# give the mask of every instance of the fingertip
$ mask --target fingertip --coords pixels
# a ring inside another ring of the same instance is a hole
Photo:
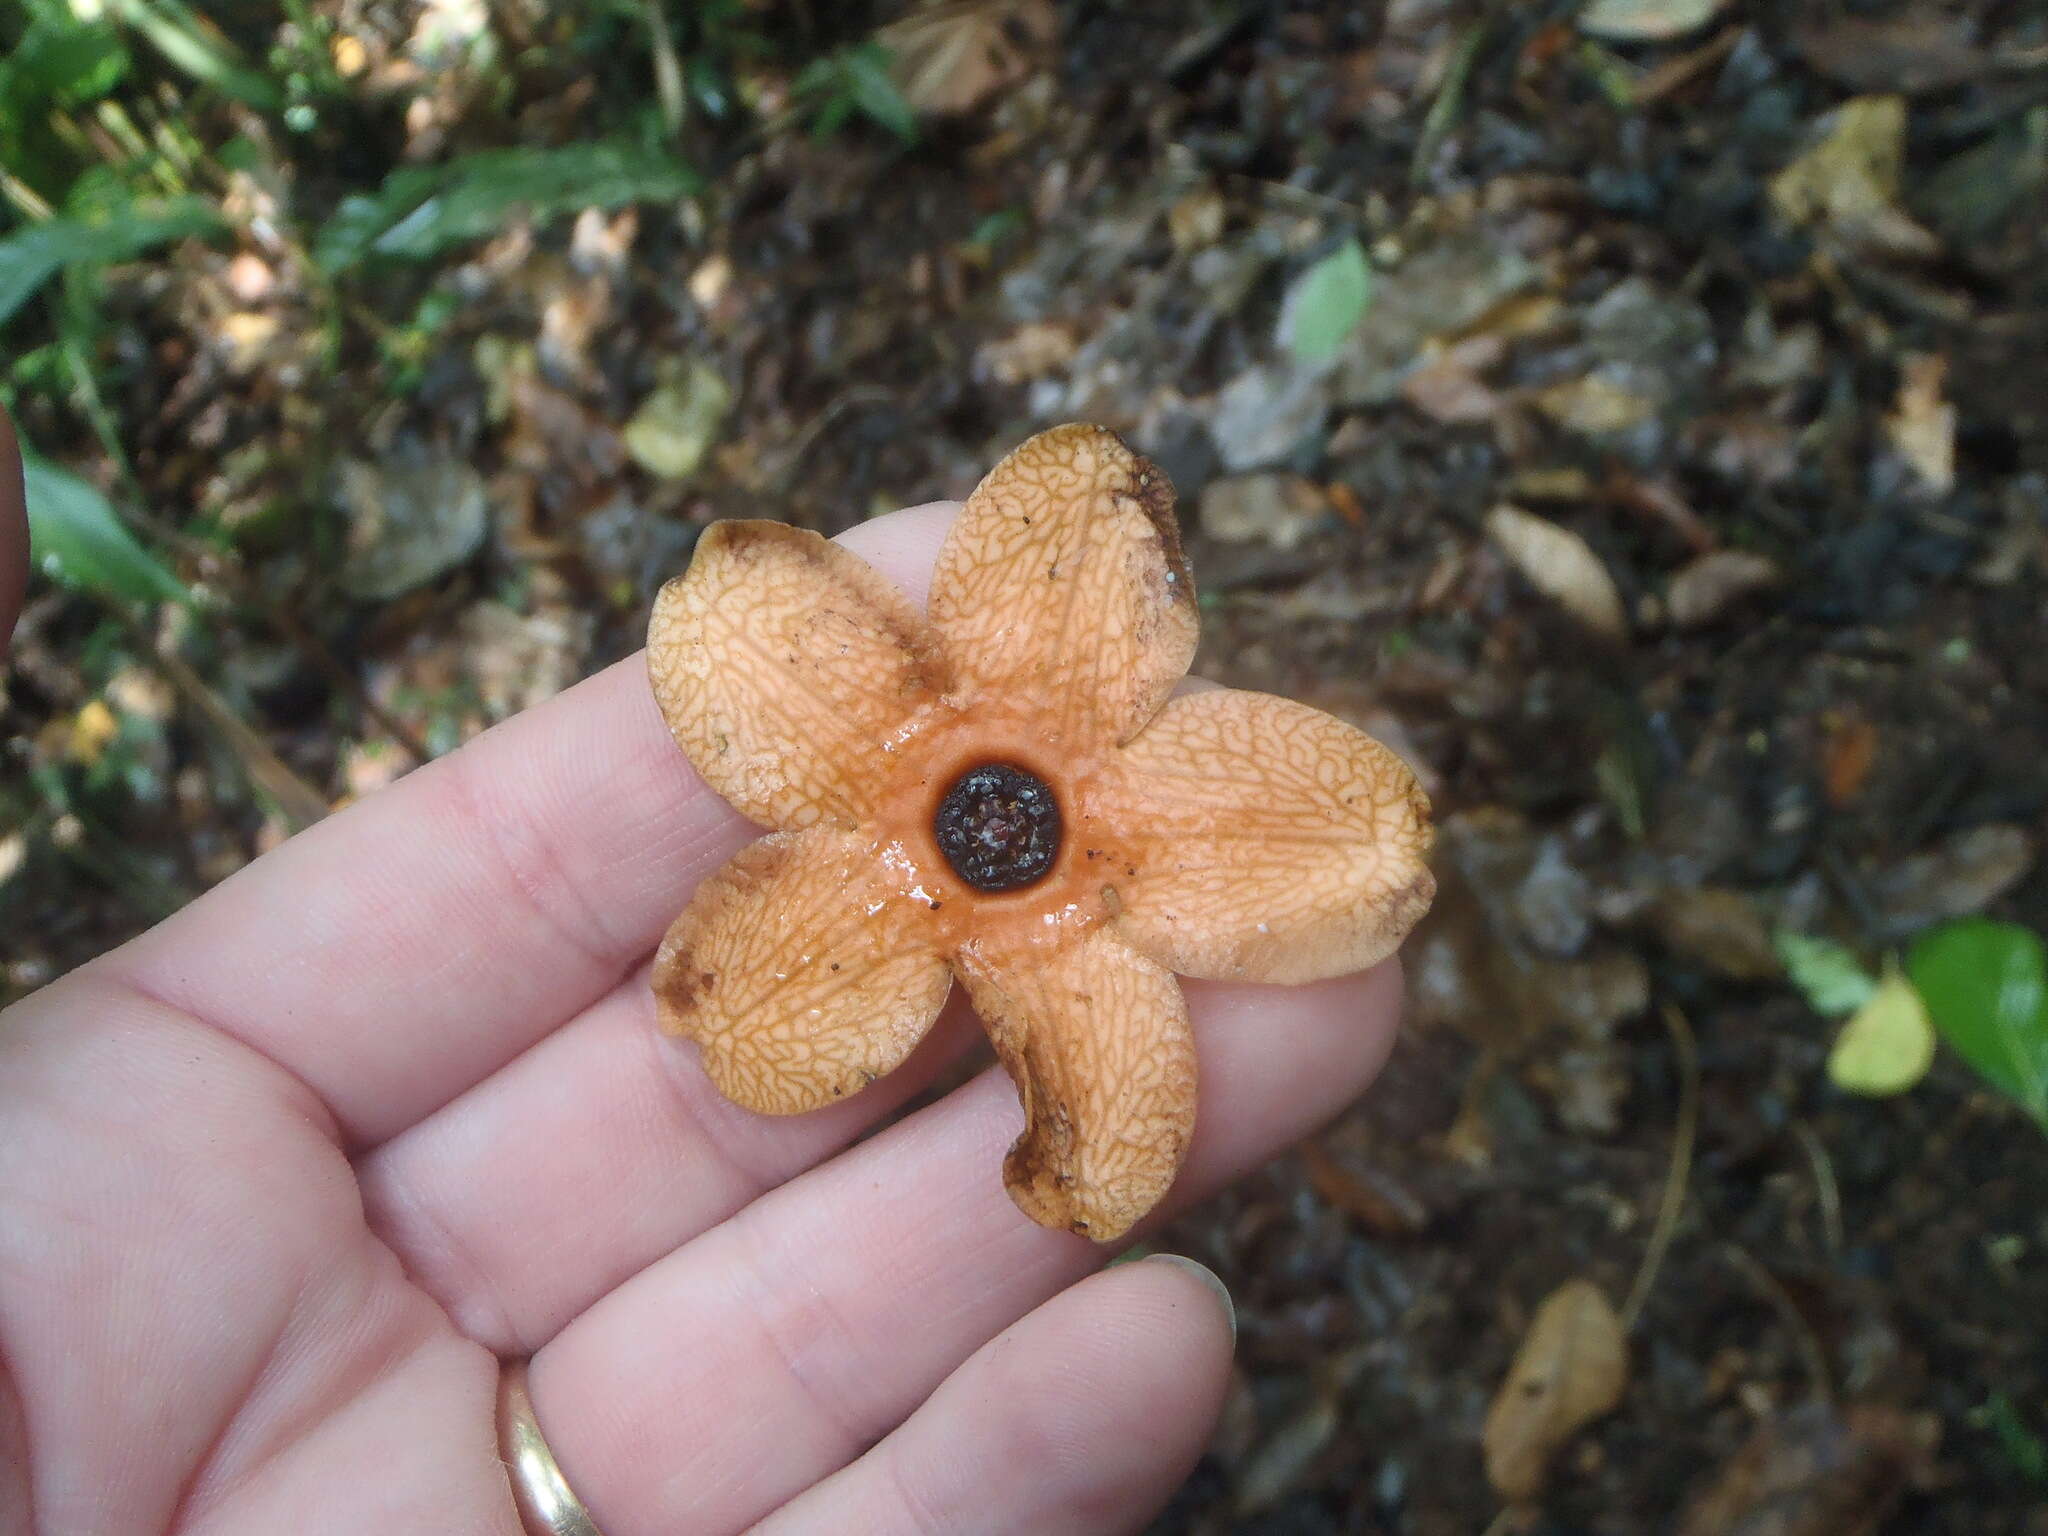
[[[935,562],[945,535],[962,508],[957,501],[938,501],[907,508],[863,523],[838,536],[837,542],[854,552],[902,587],[921,608],[926,603]]]
[[[1237,1335],[1237,1322],[1234,1301],[1227,1286],[1216,1273],[1192,1258],[1172,1253],[1157,1253],[1146,1256],[1144,1263],[1160,1266],[1164,1271],[1187,1277],[1213,1310],[1219,1311],[1226,1325],[1233,1351]]]

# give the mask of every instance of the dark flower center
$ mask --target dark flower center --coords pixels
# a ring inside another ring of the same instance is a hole
[[[956,873],[974,890],[1000,893],[1027,885],[1047,874],[1061,847],[1062,825],[1058,805],[1050,788],[1036,776],[1013,765],[999,763],[979,766],[962,775],[947,792],[935,815],[934,828],[939,847]]]

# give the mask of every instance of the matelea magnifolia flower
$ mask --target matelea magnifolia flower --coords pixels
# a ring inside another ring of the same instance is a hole
[[[762,1113],[793,1114],[829,1104],[899,1066],[930,1027],[958,976],[1020,1093],[1027,1123],[1003,1170],[1011,1197],[1034,1220],[1109,1242],[1153,1209],[1173,1180],[1195,1123],[1196,1052],[1176,975],[1296,983],[1363,969],[1390,954],[1430,903],[1428,802],[1399,758],[1357,729],[1286,698],[1226,689],[1173,694],[1197,647],[1197,608],[1164,474],[1104,429],[1069,424],[1030,438],[983,479],[943,543],[925,612],[855,555],[813,533],[766,521],[720,522],[703,535],[688,573],[663,587],[650,622],[648,657],[655,696],[674,736],[708,784],[771,831],[706,881],[663,940],[652,978],[663,1026],[700,1044],[705,1071],[729,1099]]]

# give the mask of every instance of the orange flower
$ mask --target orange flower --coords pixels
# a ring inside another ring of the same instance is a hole
[[[1009,1193],[1034,1220],[1109,1242],[1151,1210],[1173,1180],[1194,1124],[1196,1057],[1176,972],[1199,977],[1296,983],[1363,969],[1390,954],[1432,899],[1427,801],[1403,763],[1364,733],[1288,699],[1222,688],[1170,697],[1196,651],[1198,613],[1164,475],[1103,428],[1070,424],[1031,438],[979,485],[942,546],[925,615],[860,558],[813,533],[762,520],[719,523],[705,533],[688,573],[663,587],[650,623],[648,655],[655,696],[676,739],[709,784],[746,815],[774,829],[705,882],[663,941],[652,978],[663,1027],[698,1041],[709,1077],[731,1100],[766,1114],[810,1111],[899,1066],[929,1028],[958,975],[1019,1091],[1028,1124],[1004,1164]]]

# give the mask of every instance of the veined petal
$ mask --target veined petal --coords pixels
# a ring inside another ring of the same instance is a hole
[[[952,973],[933,942],[928,905],[888,886],[883,869],[863,839],[830,826],[772,835],[751,844],[703,884],[661,943],[652,977],[662,1027],[699,1042],[706,1072],[726,1098],[761,1113],[790,1114],[820,1107],[860,1088],[899,1065],[928,1030],[949,992]]]
[[[1162,472],[1101,427],[1070,424],[1036,435],[1007,456],[976,488],[941,548],[931,589],[930,615],[960,685],[1043,702],[1047,735],[1072,746],[1122,741],[1148,720],[1192,661],[1197,639],[1195,596],[1172,513],[1172,488]]]
[[[650,620],[647,655],[655,698],[675,739],[707,782],[745,815],[785,831],[827,820],[856,824],[871,804],[875,753],[944,685],[927,627],[907,597],[857,556],[812,532],[769,521],[727,521],[705,531],[687,573],[662,587]]]
[[[1122,931],[1140,951],[1183,975],[1269,982],[1303,982],[1360,970],[1389,955],[1428,907],[1435,887],[1425,862],[1432,840],[1426,797],[1401,759],[1361,731],[1293,700],[1220,688],[1175,698],[1122,753],[1091,791],[1091,811],[1113,833],[1129,875],[1116,889]]]
[[[1101,1243],[1116,1239],[1153,1208],[1173,1181],[1192,1132],[1196,1100],[1196,1057],[1183,997],[1175,977],[1131,949],[1112,929],[1100,926],[1075,942],[1051,947],[993,952],[970,942],[954,962],[1020,1095],[1028,1124],[1005,1160],[1005,1183],[1018,1207],[1042,1225],[1067,1228]]]

